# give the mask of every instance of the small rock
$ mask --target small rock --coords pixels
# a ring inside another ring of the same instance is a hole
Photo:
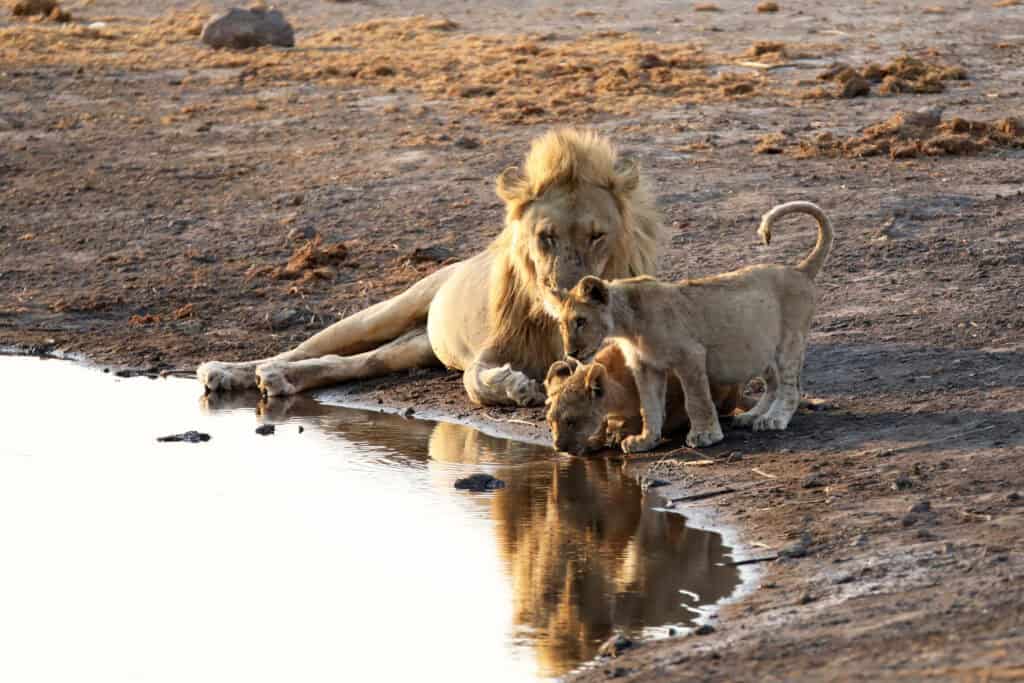
[[[471,150],[478,149],[481,145],[480,141],[474,138],[468,137],[459,137],[454,141],[453,145],[462,149]]]
[[[623,634],[615,634],[603,643],[598,650],[597,657],[617,657],[621,652],[634,646],[634,642]]]
[[[200,41],[214,48],[244,49],[268,45],[291,47],[295,44],[293,27],[286,21],[282,13],[275,8],[265,9],[257,7],[252,9],[231,8],[226,12],[213,17],[203,28]]]
[[[411,262],[442,262],[454,256],[451,250],[440,245],[432,245],[423,247],[417,247],[407,256],[407,260]]]
[[[809,592],[804,592],[801,596],[797,602],[801,605],[805,605],[813,602],[818,599]]]
[[[715,633],[716,629],[712,626],[708,624],[702,624],[694,630],[694,634],[698,636],[702,636],[709,635]]]
[[[453,487],[460,490],[467,490],[475,492],[481,492],[505,488],[505,482],[490,475],[485,473],[477,473],[467,477],[456,480]]]
[[[311,226],[293,227],[287,234],[286,239],[290,242],[305,242],[315,239],[317,235],[316,229]]]
[[[833,579],[832,583],[836,585],[841,585],[853,582],[855,580],[855,576],[849,573],[841,574]]]
[[[307,309],[291,308],[284,308],[273,312],[267,315],[266,319],[272,331],[281,331],[307,322],[315,315]]]
[[[1022,500],[1022,495],[1018,492],[1012,492],[1006,495],[1006,500],[1010,502],[1016,502]]]
[[[59,7],[56,0],[17,0],[11,7],[12,14],[16,16],[32,16],[36,15],[43,16],[49,16],[53,11]]]
[[[800,539],[790,544],[779,551],[779,556],[783,558],[800,558],[805,557],[808,553],[808,549],[812,541],[810,534],[805,532]]]
[[[870,83],[858,74],[854,73],[838,85],[836,91],[837,96],[844,98],[852,98],[869,95],[870,90]]]
[[[667,630],[667,634],[669,637],[673,637],[677,635],[678,635],[678,631],[675,627],[669,626]]]
[[[649,69],[657,67],[665,66],[665,63],[658,55],[651,53],[643,55],[638,61],[637,64],[641,69]]]
[[[415,413],[415,409],[412,407],[407,407],[403,413],[402,413],[405,418],[411,418]]]
[[[271,424],[262,424],[255,429],[255,433],[261,435],[270,435],[275,433],[275,425]]]
[[[911,479],[905,475],[900,474],[894,481],[891,486],[893,490],[900,491],[909,489],[913,487],[913,483]]]
[[[641,488],[644,490],[667,486],[671,483],[662,479],[644,477],[641,481]]]
[[[921,500],[908,508],[909,513],[917,514],[921,514],[928,513],[932,511],[930,501],[926,500]]]
[[[299,425],[298,428],[298,433],[300,433],[300,434],[304,432],[304,427],[301,425]]]
[[[938,538],[931,532],[926,529],[922,529],[917,530],[916,535],[917,539],[923,541],[933,541]]]
[[[157,442],[179,442],[196,443],[209,441],[212,437],[208,434],[199,432],[194,430],[191,430],[184,433],[171,435],[157,438]]]
[[[825,483],[821,476],[817,474],[811,474],[802,481],[801,487],[805,489],[825,487]]]

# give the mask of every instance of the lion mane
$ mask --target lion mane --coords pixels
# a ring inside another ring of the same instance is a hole
[[[490,276],[489,313],[492,333],[491,343],[504,349],[513,365],[524,368],[530,375],[543,377],[550,363],[563,355],[556,321],[544,308],[544,290],[526,253],[526,245],[517,239],[515,222],[530,203],[549,191],[558,190],[577,198],[580,187],[588,186],[607,189],[614,198],[622,217],[622,229],[612,245],[602,279],[613,279],[654,273],[659,249],[665,238],[665,230],[646,179],[633,162],[620,160],[617,151],[608,139],[592,131],[566,128],[552,131],[534,140],[521,170],[511,167],[500,174],[496,182],[498,194],[507,202],[505,228],[490,246],[494,258]]]

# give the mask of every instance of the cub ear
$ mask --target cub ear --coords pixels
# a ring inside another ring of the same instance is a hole
[[[597,304],[606,305],[609,300],[609,296],[607,283],[595,276],[587,276],[580,281],[577,286],[583,299],[589,302]]]
[[[632,193],[639,185],[640,176],[639,165],[635,161],[626,159],[622,161],[614,171],[613,181],[613,189],[617,194],[628,195]]]
[[[607,376],[607,371],[604,365],[596,362],[591,365],[587,372],[586,379],[586,385],[590,392],[591,398],[595,400],[599,399],[604,395]]]
[[[557,361],[550,366],[544,383],[546,391],[550,395],[560,389],[562,385],[575,371],[575,367],[566,361]]]

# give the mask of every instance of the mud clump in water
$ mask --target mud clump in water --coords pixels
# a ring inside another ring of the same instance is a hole
[[[179,442],[194,443],[207,442],[212,437],[208,434],[192,430],[186,432],[157,438],[157,442]]]
[[[485,473],[476,473],[467,477],[456,480],[453,487],[460,490],[466,490],[474,492],[482,492],[500,489],[505,487],[505,482],[490,475]]]
[[[887,120],[865,128],[860,134],[847,138],[840,138],[829,132],[822,132],[811,140],[793,141],[784,133],[773,133],[761,139],[755,148],[755,152],[765,154],[786,153],[798,158],[833,157],[866,157],[887,155],[894,160],[924,156],[963,155],[978,152],[993,147],[1024,148],[1024,119],[1008,117],[993,122],[973,121],[958,117],[942,120],[940,110],[925,109],[914,112],[901,112]]]

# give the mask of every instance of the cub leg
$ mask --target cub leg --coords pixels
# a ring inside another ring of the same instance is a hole
[[[764,370],[765,391],[755,406],[749,410],[733,417],[732,424],[736,427],[751,427],[757,419],[769,412],[777,397],[779,385],[778,373],[773,365]]]
[[[643,424],[640,434],[622,439],[621,446],[624,453],[633,453],[651,450],[660,440],[665,418],[665,399],[667,380],[667,373],[647,366],[642,366],[633,371],[641,404],[641,413]]]
[[[789,335],[783,342],[779,360],[779,387],[775,399],[766,413],[755,419],[753,423],[753,430],[785,430],[800,404],[800,381],[805,349],[803,336]]]
[[[691,447],[710,446],[723,440],[724,436],[718,418],[717,409],[712,399],[710,386],[706,372],[706,366],[703,356],[699,358],[690,358],[677,372],[685,394],[685,408],[691,426],[686,438],[686,444]]]

